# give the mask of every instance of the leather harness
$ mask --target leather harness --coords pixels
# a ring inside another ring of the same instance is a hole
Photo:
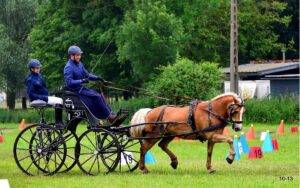
[[[192,102],[191,100],[189,107],[187,124],[190,126],[193,132],[190,134],[196,134],[196,138],[200,141],[203,142],[207,140],[204,135],[203,133],[206,132],[213,131],[215,130],[224,128],[229,122],[228,120],[212,111],[212,105],[210,100],[208,103],[208,105],[207,109],[202,109],[205,110],[208,114],[208,127],[205,128],[201,130],[197,130],[195,120],[195,110],[198,104],[202,102],[203,101],[197,100],[193,100]],[[162,122],[166,108],[169,107],[174,107],[174,105],[166,105],[164,106],[163,106],[157,119],[156,122]],[[213,116],[220,120],[222,122],[216,125],[212,125],[211,118]],[[164,134],[163,133],[165,130],[164,124],[157,124],[155,125],[160,125],[160,133]]]
[[[199,103],[203,102],[198,100],[194,100],[190,102],[190,104],[189,108],[187,124],[190,126],[191,126],[192,130],[195,132],[196,136],[197,139],[202,142],[206,141],[206,139],[203,134],[202,134],[196,129],[195,118],[194,112],[195,114],[195,109]]]

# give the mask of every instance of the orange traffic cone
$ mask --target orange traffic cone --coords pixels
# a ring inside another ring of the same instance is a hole
[[[277,132],[278,135],[283,135],[284,133],[284,122],[282,119],[281,122],[278,127]]]
[[[252,123],[251,126],[249,130],[246,134],[246,137],[248,141],[250,140],[254,140],[255,138],[255,136],[254,127]]]
[[[4,137],[2,131],[0,133],[0,143],[3,143],[4,141]]]
[[[223,129],[223,133],[221,134],[228,136],[230,136],[230,132],[228,128],[229,127],[226,127]]]
[[[26,128],[25,119],[22,119],[22,120],[19,125],[19,130],[21,131]]]

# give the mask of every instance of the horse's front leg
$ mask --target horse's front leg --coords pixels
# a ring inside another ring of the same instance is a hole
[[[214,134],[212,137],[211,141],[215,143],[222,142],[226,142],[228,143],[230,148],[229,150],[229,154],[227,158],[226,157],[226,161],[230,164],[233,162],[235,155],[233,144],[233,139],[230,137],[220,134]]]
[[[215,143],[211,141],[211,140],[208,140],[207,147],[207,161],[206,166],[209,173],[212,173],[216,171],[212,168],[211,162],[211,160],[214,144]]]

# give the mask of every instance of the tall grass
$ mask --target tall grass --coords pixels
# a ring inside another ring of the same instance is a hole
[[[286,96],[284,97],[276,97],[268,99],[252,99],[245,102],[246,107],[245,120],[247,122],[264,122],[273,123],[278,122],[283,119],[284,120],[290,122],[298,122],[299,120],[299,99],[295,97],[290,97]]]
[[[38,122],[40,118],[40,116],[36,110],[32,109],[23,110],[19,109],[14,110],[0,109],[0,122],[3,123],[15,123],[19,122],[23,119],[27,120],[26,121],[26,122],[31,123]],[[54,109],[46,109],[45,113],[45,117],[47,121],[53,121],[54,119]]]

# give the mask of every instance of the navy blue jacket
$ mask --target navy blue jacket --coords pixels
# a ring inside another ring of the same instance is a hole
[[[64,69],[64,75],[65,83],[68,89],[73,91],[78,95],[81,100],[89,109],[93,115],[99,119],[104,119],[108,118],[111,113],[111,109],[110,108],[107,104],[104,97],[101,93],[96,92],[95,90],[89,89],[83,86],[82,79],[87,78],[92,81],[97,79],[98,77],[94,75],[89,73],[84,67],[84,65],[80,62],[78,63],[72,60],[69,60],[66,65]]]
[[[71,90],[78,91],[82,89],[83,88],[82,79],[87,78],[92,81],[98,80],[97,79],[98,77],[94,75],[89,73],[81,62],[78,63],[70,59],[69,60],[64,69],[64,77],[67,88]]]
[[[42,76],[39,74],[32,72],[30,73],[26,79],[25,83],[26,83],[27,90],[27,94],[30,100],[31,101],[40,99],[46,102],[48,102],[48,90],[47,90],[45,82]]]

